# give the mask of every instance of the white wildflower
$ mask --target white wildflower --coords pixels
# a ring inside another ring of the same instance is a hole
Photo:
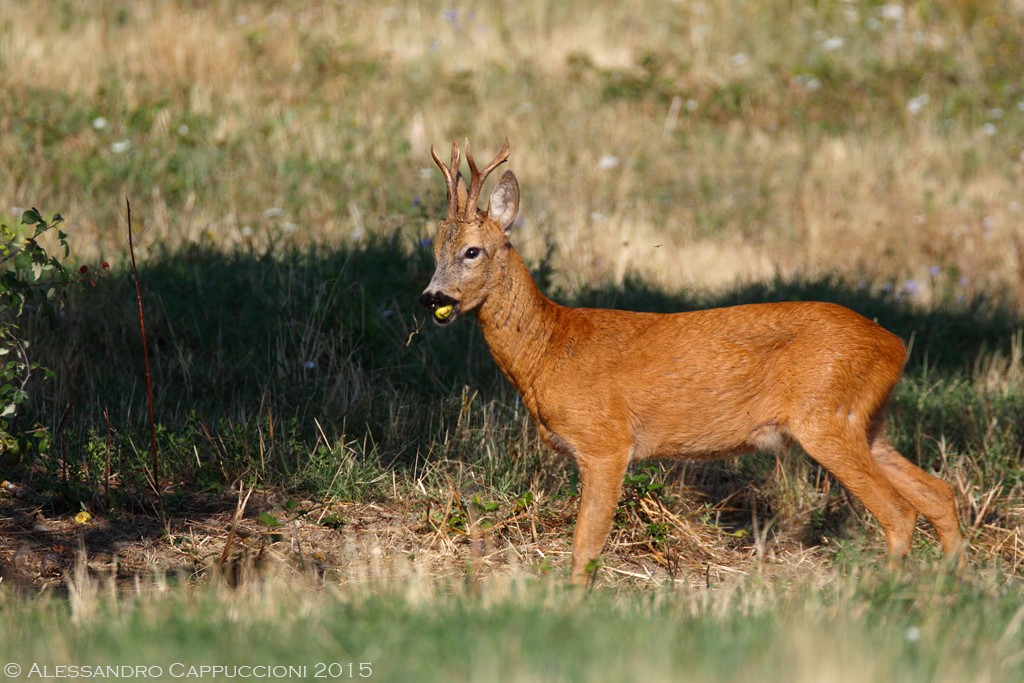
[[[919,114],[930,101],[930,96],[926,93],[917,96],[908,101],[907,108],[908,112],[913,115]]]
[[[899,22],[903,21],[905,15],[905,11],[902,5],[893,3],[891,4],[887,4],[881,7],[880,13],[883,18],[890,21]]]
[[[807,92],[814,92],[818,90],[822,87],[822,82],[816,77],[805,75],[799,75],[793,80],[797,85],[801,87]]]

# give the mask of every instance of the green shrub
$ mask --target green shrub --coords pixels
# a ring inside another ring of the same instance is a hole
[[[34,443],[37,450],[43,448],[48,441],[48,432],[40,427],[18,432],[15,426],[15,419],[28,396],[29,381],[36,373],[48,378],[52,374],[32,361],[29,351],[29,341],[24,338],[17,323],[28,307],[52,313],[61,306],[61,294],[67,286],[75,282],[94,282],[96,275],[90,275],[88,266],[82,266],[77,277],[69,272],[60,260],[69,256],[67,236],[60,227],[64,219],[60,214],[54,214],[48,222],[36,208],[23,212],[20,224],[13,227],[0,224],[0,453],[22,453]],[[43,235],[54,230],[63,257],[50,254],[40,241]]]

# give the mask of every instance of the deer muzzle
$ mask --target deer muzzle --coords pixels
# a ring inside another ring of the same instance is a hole
[[[420,299],[420,303],[431,312],[435,322],[440,325],[445,325],[453,321],[458,311],[458,306],[459,302],[446,294],[439,292],[432,292],[428,290],[423,293]]]

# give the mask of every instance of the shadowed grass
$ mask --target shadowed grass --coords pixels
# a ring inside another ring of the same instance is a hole
[[[433,267],[429,250],[397,234],[352,247],[266,252],[248,248],[225,252],[198,247],[162,252],[141,270],[151,344],[162,479],[174,489],[220,492],[239,480],[335,500],[367,501],[411,494],[424,485],[441,496],[512,502],[526,491],[551,501],[576,489],[574,468],[541,446],[518,399],[498,371],[471,320],[443,331],[430,323],[415,302]],[[913,344],[912,358],[892,404],[890,430],[894,443],[909,458],[949,479],[959,476],[965,497],[998,488],[1006,510],[1013,510],[1022,485],[1019,463],[1024,413],[1018,318],[1005,307],[982,298],[925,308],[895,293],[825,279],[742,286],[724,293],[667,293],[630,278],[622,285],[553,296],[566,303],[668,311],[746,302],[815,299],[841,303],[872,317]],[[27,328],[43,363],[58,370],[24,417],[50,426],[53,449],[32,460],[5,463],[5,476],[23,479],[30,470],[64,493],[51,502],[59,508],[122,506],[146,486],[145,421],[138,333],[131,304],[131,283],[116,276],[72,297],[64,315],[52,324],[40,319]],[[758,457],[714,465],[712,471],[687,465],[656,471],[671,490],[696,484],[710,500],[738,495],[735,481],[754,482],[735,502],[769,518],[795,512],[812,516],[808,533],[830,529],[827,479],[816,466],[791,465],[794,491],[776,486],[780,460]],[[109,456],[117,483],[112,499],[103,484]],[[750,512],[741,512],[730,524],[749,525]],[[997,521],[1011,527],[1012,513],[1002,512]],[[108,443],[104,411],[111,417],[112,434]],[[808,500],[790,505],[791,494]],[[547,265],[537,268],[543,282]]]

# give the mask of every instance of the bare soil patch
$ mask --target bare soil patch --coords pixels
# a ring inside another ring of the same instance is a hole
[[[537,509],[509,508],[476,515],[456,497],[442,504],[426,499],[397,499],[384,502],[323,504],[291,499],[277,491],[254,491],[242,509],[238,492],[177,498],[175,512],[114,512],[91,515],[87,521],[73,513],[55,514],[21,488],[22,496],[0,491],[0,581],[27,591],[63,590],[76,567],[84,565],[92,575],[114,577],[119,585],[131,585],[158,572],[197,581],[215,572],[233,580],[242,569],[281,568],[330,580],[413,565],[437,578],[460,579],[510,572],[540,575],[564,573],[569,565],[576,499],[553,501]],[[606,548],[601,582],[655,584],[673,580],[706,585],[768,565],[798,565],[822,561],[822,552],[791,542],[750,538],[681,517],[653,498],[644,498],[618,522]],[[643,520],[657,520],[663,540],[653,541]]]

